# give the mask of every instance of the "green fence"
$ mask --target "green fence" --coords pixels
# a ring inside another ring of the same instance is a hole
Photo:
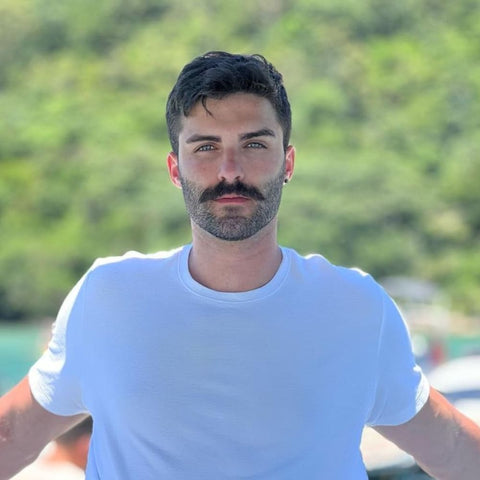
[[[8,324],[0,325],[0,394],[10,388],[27,373],[29,368],[41,352],[45,344],[45,329],[39,325],[27,324]]]
[[[454,336],[450,337],[447,341],[447,357],[452,358],[473,354],[480,355],[480,335],[471,336]]]

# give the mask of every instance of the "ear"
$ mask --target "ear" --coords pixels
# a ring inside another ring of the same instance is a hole
[[[180,175],[179,171],[178,160],[178,155],[173,152],[170,152],[167,157],[167,164],[170,177],[171,181],[176,187],[181,189]]]
[[[295,160],[295,148],[293,145],[289,145],[287,148],[285,156],[285,168],[286,180],[290,181],[293,175]]]

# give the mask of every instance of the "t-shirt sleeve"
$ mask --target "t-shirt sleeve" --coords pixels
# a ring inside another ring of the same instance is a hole
[[[398,308],[391,298],[382,289],[383,316],[378,347],[377,373],[375,396],[367,423],[371,426],[382,425],[398,425],[406,422],[415,416],[427,401],[429,394],[429,384],[421,369],[416,363],[412,348],[410,336],[407,326]]]
[[[45,352],[31,368],[28,375],[31,390],[34,397],[46,410],[58,415],[73,415],[87,412],[82,400],[82,367],[83,321],[84,299],[87,279],[85,275],[70,292],[61,307],[52,329],[52,337]]]

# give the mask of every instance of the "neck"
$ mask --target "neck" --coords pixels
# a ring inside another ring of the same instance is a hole
[[[218,239],[192,224],[193,244],[189,259],[189,269],[192,276],[196,281],[213,290],[228,292],[239,292],[251,290],[261,287],[271,280],[279,268],[282,258],[282,254],[277,242],[276,233],[276,219],[251,238],[245,240],[232,242]]]

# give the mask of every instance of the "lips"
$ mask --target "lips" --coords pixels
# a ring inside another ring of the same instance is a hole
[[[249,198],[242,196],[221,196],[223,197],[216,198],[215,201],[219,203],[230,203],[241,204],[249,201]]]

